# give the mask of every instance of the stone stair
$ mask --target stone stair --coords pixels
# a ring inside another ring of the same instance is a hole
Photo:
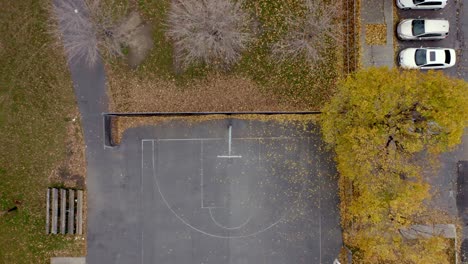
[[[83,235],[83,191],[79,190],[56,188],[48,188],[46,195],[46,234],[60,234]]]

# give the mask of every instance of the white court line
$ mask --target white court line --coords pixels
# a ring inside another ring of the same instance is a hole
[[[154,139],[152,140],[159,141],[201,141],[218,140],[222,140],[225,138],[157,138],[159,139]]]
[[[140,212],[143,212],[143,198],[142,200],[143,194],[143,172],[144,158],[143,160],[144,154],[144,148],[143,146],[145,141],[142,140],[141,143],[141,177],[140,196]],[[139,263],[143,264],[144,255],[143,236],[143,226],[142,224],[140,237],[141,251],[141,262]]]
[[[201,208],[205,208],[204,205],[204,180],[203,159],[203,141],[200,141],[201,154],[200,155],[200,168],[201,184],[200,182],[201,188]]]
[[[255,232],[246,235],[228,236],[217,235],[209,233],[198,228],[194,226],[189,223],[175,212],[171,205],[169,204],[164,195],[159,184],[157,177],[155,161],[154,152],[155,152],[154,147],[154,143],[155,139],[143,139],[142,142],[150,141],[153,142],[152,147],[152,172],[158,192],[163,202],[166,206],[177,219],[187,226],[196,231],[200,233],[211,237],[218,238],[226,239],[235,238],[245,238],[255,236],[268,230],[272,228],[278,224],[285,219],[288,214],[286,213],[282,215],[279,219],[268,226]],[[300,193],[298,199],[301,197],[305,188],[304,184]],[[143,160],[143,153],[142,158]]]
[[[321,190],[320,181],[319,183],[319,255],[320,263],[322,263],[322,234],[321,219],[322,215],[321,214]]]
[[[242,156],[238,155],[231,155],[232,151],[232,126],[229,126],[228,135],[228,155],[218,155],[217,158],[242,158]]]
[[[152,144],[152,152],[154,156],[154,141],[152,140],[142,140],[141,143],[141,171],[140,190],[140,200],[141,198],[140,205],[140,210],[142,213],[143,209],[143,179],[144,161],[144,143],[147,142],[151,142]],[[141,237],[140,235],[141,243],[141,264],[143,264],[144,258],[144,246],[143,244],[144,240],[144,236],[143,229],[141,229]]]
[[[321,214],[321,197],[322,199],[321,190],[321,180],[319,179],[318,187],[319,193],[319,259],[321,264],[322,262],[322,234],[321,219],[322,215]],[[317,175],[320,175],[320,165],[321,164],[317,163]],[[310,138],[308,138],[308,144],[310,147]]]
[[[231,153],[231,145],[232,141],[231,143],[232,139],[232,125],[229,126],[228,136],[229,140],[228,138],[228,154],[230,157]]]
[[[248,223],[251,219],[252,218],[252,214],[249,215],[248,219],[241,224],[241,225],[234,227],[227,227],[221,224],[217,221],[213,215],[212,210],[213,209],[217,209],[214,207],[209,207],[209,213],[212,220],[217,226],[223,228],[223,229],[232,230],[239,229],[243,227],[248,224]]]
[[[221,140],[225,140],[225,138],[158,138],[156,139],[142,139],[142,141],[200,141]],[[243,137],[237,138],[235,137],[231,139],[238,140],[255,140],[270,139],[274,140],[289,139],[302,139],[311,138],[309,137]]]

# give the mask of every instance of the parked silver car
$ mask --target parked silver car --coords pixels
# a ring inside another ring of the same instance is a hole
[[[403,10],[410,9],[435,9],[433,10],[441,9],[445,7],[447,3],[447,0],[396,0],[396,5],[401,9],[405,9]]]
[[[408,48],[401,51],[398,58],[399,63],[402,68],[409,69],[439,69],[448,68],[454,66],[456,61],[456,53],[454,49],[444,48]]]
[[[443,39],[447,37],[449,33],[449,20],[429,19],[405,19],[400,22],[397,27],[397,36],[402,40],[438,40]]]

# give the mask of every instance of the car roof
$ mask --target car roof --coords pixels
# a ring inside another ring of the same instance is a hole
[[[446,56],[444,51],[448,49],[441,49],[443,48],[438,49],[434,48],[426,48],[427,52],[426,57],[427,55],[427,64],[437,64],[441,63],[443,64],[447,63],[445,61]]]
[[[445,20],[423,19],[425,20],[425,31],[426,33],[435,32],[448,32],[449,30],[449,21]]]

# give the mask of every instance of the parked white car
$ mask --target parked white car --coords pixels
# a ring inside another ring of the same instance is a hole
[[[396,0],[396,5],[401,9],[405,9],[403,10],[410,9],[423,9],[421,10],[428,9],[432,9],[436,10],[441,9],[445,7],[447,3],[447,0]]]
[[[398,37],[402,40],[436,40],[443,39],[447,37],[449,33],[449,20],[427,19],[405,19],[400,22],[397,27],[397,33]]]
[[[454,66],[456,61],[456,54],[454,49],[442,48],[408,48],[401,51],[398,58],[399,63],[402,68],[409,69],[439,69],[448,68]]]

